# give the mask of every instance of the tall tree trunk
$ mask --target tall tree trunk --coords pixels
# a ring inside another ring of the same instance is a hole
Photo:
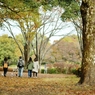
[[[39,58],[38,56],[39,62],[39,73],[41,73],[41,53],[39,49]]]
[[[38,36],[37,35],[38,35],[36,31],[36,55],[38,56]]]
[[[95,0],[82,0],[81,11],[82,18],[83,24],[83,47],[82,62],[82,66],[81,71],[82,69],[81,77],[79,83],[84,84],[91,85],[95,85]]]
[[[28,61],[30,53],[30,42],[27,43],[29,44],[25,44],[24,49],[24,56],[25,62],[25,66],[27,66]]]
[[[28,46],[29,45],[25,44],[24,49],[24,53],[25,65],[27,65],[28,59]]]

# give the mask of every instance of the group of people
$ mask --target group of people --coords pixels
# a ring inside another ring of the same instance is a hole
[[[37,77],[38,72],[39,68],[38,58],[37,56],[34,60],[34,62],[31,57],[30,57],[27,64],[28,73],[28,77]],[[22,57],[20,56],[18,61],[17,64],[18,74],[17,75],[18,77],[22,77],[23,76],[23,72],[25,65],[25,63]],[[4,76],[5,78],[8,70],[9,62],[8,64],[8,60],[5,56],[3,63],[3,66]]]
[[[37,56],[34,60],[34,63],[33,61],[31,57],[30,57],[27,65],[28,71],[28,77],[32,77],[32,73],[33,73],[33,77],[37,77],[39,66],[38,60]]]

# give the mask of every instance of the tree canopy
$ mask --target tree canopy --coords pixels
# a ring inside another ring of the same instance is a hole
[[[22,35],[23,35],[24,43],[24,50],[23,52],[16,40],[14,36],[14,39],[16,43],[17,43],[19,48],[21,51],[22,55],[25,55],[25,59],[27,63],[28,57],[30,52],[30,47],[32,40],[30,41],[28,37],[30,37],[30,36],[27,35],[30,34],[30,31],[32,35],[31,37],[33,37],[33,35],[38,34],[38,30],[39,28],[42,24],[39,13],[39,7],[41,7],[42,6],[44,10],[45,13],[46,10],[50,10],[54,7],[60,6],[61,7],[65,10],[64,14],[62,15],[62,19],[66,19],[67,21],[67,18],[72,18],[77,16],[74,16],[78,14],[77,11],[79,7],[75,0],[46,0],[32,0],[34,1],[28,0],[14,0],[16,1],[11,0],[5,1],[7,0],[2,0],[0,1],[1,13],[0,12],[1,19],[1,23],[3,22],[7,22],[9,26],[9,27],[11,26],[9,22],[8,23],[8,19],[11,19],[16,21],[20,24],[17,25],[20,27]],[[43,39],[45,35],[44,36],[45,32],[42,33],[40,37],[42,37],[43,34],[43,38],[40,39],[42,39],[40,46],[40,51],[41,50],[45,48],[46,47],[41,47],[41,46],[46,46],[46,44],[49,40],[52,35],[54,35],[54,32],[53,31],[57,30],[55,25],[54,27],[56,28],[53,30],[51,30],[51,34],[49,36],[46,40],[46,42],[42,42],[43,41],[45,40]],[[11,30],[12,29],[9,29],[9,30],[13,37],[14,35]],[[37,44],[36,42],[36,47],[38,48]],[[46,23],[43,23],[43,27],[44,25]],[[41,33],[40,31],[39,35]],[[43,57],[42,54],[41,56]],[[57,25],[57,23],[55,24]],[[41,44],[43,43],[43,45]],[[27,51],[28,49],[29,51]],[[75,6],[77,7],[74,7]],[[43,28],[44,30],[44,27]],[[33,33],[34,32],[36,33]],[[37,52],[37,49],[36,50]],[[40,56],[40,53],[39,54]]]

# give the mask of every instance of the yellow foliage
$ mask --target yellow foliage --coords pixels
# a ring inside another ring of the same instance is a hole
[[[28,41],[32,41],[34,38],[34,36],[36,32],[27,32],[27,36],[26,34],[27,38]]]

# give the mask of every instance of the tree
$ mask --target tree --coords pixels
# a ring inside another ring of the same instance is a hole
[[[15,2],[12,2],[12,0],[6,1],[2,1],[4,0],[0,1],[0,5],[1,9],[2,10],[0,15],[1,17],[0,21],[1,19],[1,21],[7,23],[5,24],[3,23],[8,30],[11,34],[18,46],[21,52],[21,53],[25,60],[25,63],[27,63],[31,49],[30,50],[30,45],[36,30],[37,27],[38,29],[37,25],[38,27],[38,23],[36,23],[38,17],[37,16],[38,14],[36,13],[38,13],[36,9],[38,6],[36,5],[39,5],[35,3],[35,0],[34,3],[32,0],[31,2],[29,1],[24,0],[20,1],[19,0],[15,0]],[[13,32],[11,28],[12,24],[10,24],[10,20],[15,21],[16,21],[17,25],[15,26],[19,26],[19,27],[21,30],[22,35],[24,43],[23,41],[23,44],[24,49],[23,51],[15,37]],[[20,6],[14,4],[16,3],[20,3]],[[31,6],[32,4],[33,3],[33,6]],[[35,10],[34,8],[35,6]],[[3,10],[3,14],[2,12]]]
[[[22,54],[24,57],[26,65],[27,64],[31,51],[31,44],[33,40],[34,36],[36,33],[37,29],[39,26],[40,25],[36,22],[40,20],[37,19],[39,19],[38,15],[33,13],[27,12],[26,12],[22,14],[25,14],[23,15],[23,19],[20,19],[22,18],[17,19],[18,24],[19,22],[19,27],[21,30],[22,35],[24,43],[24,45],[23,43],[24,50]]]
[[[27,52],[29,49],[30,45],[30,41],[27,40],[27,36],[28,32],[32,31],[31,30],[31,26],[30,28],[29,22],[34,12],[35,13],[36,13],[38,9],[37,8],[42,5],[45,9],[49,9],[49,10],[53,8],[53,6],[56,7],[57,5],[57,8],[59,4],[63,6],[64,4],[65,6],[65,10],[67,7],[67,9],[71,11],[69,12],[77,13],[76,9],[77,11],[78,8],[76,7],[75,6],[76,10],[73,10],[74,8],[73,6],[72,10],[74,11],[72,11],[70,10],[71,5],[72,6],[77,3],[74,2],[74,0],[67,0],[69,1],[63,0],[65,1],[59,0],[52,1],[46,0],[39,1],[35,0],[35,1],[26,0],[18,1],[20,0],[15,0],[15,2],[10,1],[12,0],[5,1],[7,0],[1,0],[0,7],[6,9],[3,11],[5,11],[3,16],[1,14],[2,18],[4,16],[4,18],[9,19],[9,18],[13,20],[15,20],[19,22],[19,26],[20,26],[23,37],[25,41],[24,47],[24,51],[25,61],[27,64],[28,55],[29,57],[29,52]],[[51,19],[50,16],[51,16],[50,14],[49,19],[45,18],[43,19],[46,19],[44,23],[43,24],[43,29],[45,32],[40,33],[41,34],[40,38],[42,39],[41,42],[39,50],[39,52],[38,51],[36,48],[36,53],[40,53],[39,54],[39,58],[40,56],[39,61],[41,58],[41,61],[43,57],[44,58],[45,53],[46,55],[47,50],[45,50],[45,46],[46,47],[49,40],[49,39],[57,33],[59,32],[55,30],[57,30],[56,26],[57,27],[58,27],[57,22],[58,24],[59,17],[57,21],[56,20],[56,25],[54,26],[54,30],[53,28],[50,32],[50,35],[44,40],[45,33],[46,32],[47,35],[49,33],[48,31],[45,31],[45,23],[46,25],[48,21],[51,20],[49,23],[53,22],[53,20],[54,18]],[[37,34],[40,32],[38,30],[37,32],[37,28],[39,28],[40,27],[36,25],[38,25],[38,21],[36,24],[36,21],[32,19],[32,21],[34,24],[34,28],[32,27],[33,30],[35,27],[36,36],[37,38]],[[20,3],[20,5],[18,6],[14,4],[16,3]],[[23,56],[23,51],[22,51],[19,46],[20,51],[21,50]],[[61,10],[59,10],[59,15],[61,12]],[[67,14],[65,14],[69,16],[70,17],[69,13]],[[17,43],[16,39],[15,38],[14,36],[14,38],[16,42]],[[38,47],[37,44],[36,42],[36,47]],[[12,30],[11,33],[13,36]],[[67,6],[68,5],[70,5],[70,7]],[[36,17],[36,15],[33,16]],[[63,17],[66,18],[66,17],[67,16]],[[4,19],[3,19],[4,21],[6,20]],[[8,24],[9,26],[11,25],[9,24]],[[51,24],[48,25],[51,26]],[[29,42],[29,44],[26,43]],[[70,2],[72,1],[73,3]],[[27,26],[27,30],[26,28]],[[74,18],[74,15],[73,16]],[[60,28],[59,29],[60,31]]]
[[[65,0],[62,2],[61,3],[62,0],[59,0],[60,4],[59,2],[59,5],[64,8],[65,11],[62,16],[61,16],[63,21],[72,22],[72,23],[74,26],[76,30],[78,39],[80,46],[80,55],[82,56],[83,45],[82,34],[82,27],[83,29],[82,24],[82,20],[80,10],[81,0]]]
[[[83,84],[94,85],[95,85],[95,72],[94,74],[95,70],[95,1],[93,0],[82,0],[81,9],[82,22],[83,26],[83,31],[82,36],[83,34],[83,46],[82,61],[82,69],[81,67],[82,72],[81,77],[79,83]]]
[[[79,51],[79,45],[78,40],[76,35],[70,35],[72,36],[68,36],[62,39],[61,41],[51,48],[51,55],[49,57],[53,58],[51,59],[55,58],[54,62],[58,62],[59,61],[64,62],[69,61],[67,62],[77,63],[81,63],[81,59],[80,61],[81,58],[79,54],[80,54]]]
[[[60,16],[62,13],[62,9],[58,7],[54,8],[53,7],[51,11],[44,11],[44,9],[42,9],[41,18],[42,25],[39,27],[38,31],[37,35],[38,33],[37,40],[36,38],[38,45],[36,46],[37,48],[39,58],[40,64],[41,66],[41,63],[45,57],[46,54],[49,47],[50,38],[53,38],[51,37],[56,36],[57,32],[58,34],[61,29],[62,31],[63,26],[61,26],[62,22],[61,20],[60,22]],[[56,12],[56,16],[54,15]]]
[[[18,55],[20,55],[20,52],[16,44],[15,42],[14,44],[14,39],[13,41],[12,37],[8,37],[8,35],[2,35],[4,36],[0,36],[0,62],[1,64],[4,58],[5,57],[10,57],[12,63],[16,62],[16,59],[18,59]]]

